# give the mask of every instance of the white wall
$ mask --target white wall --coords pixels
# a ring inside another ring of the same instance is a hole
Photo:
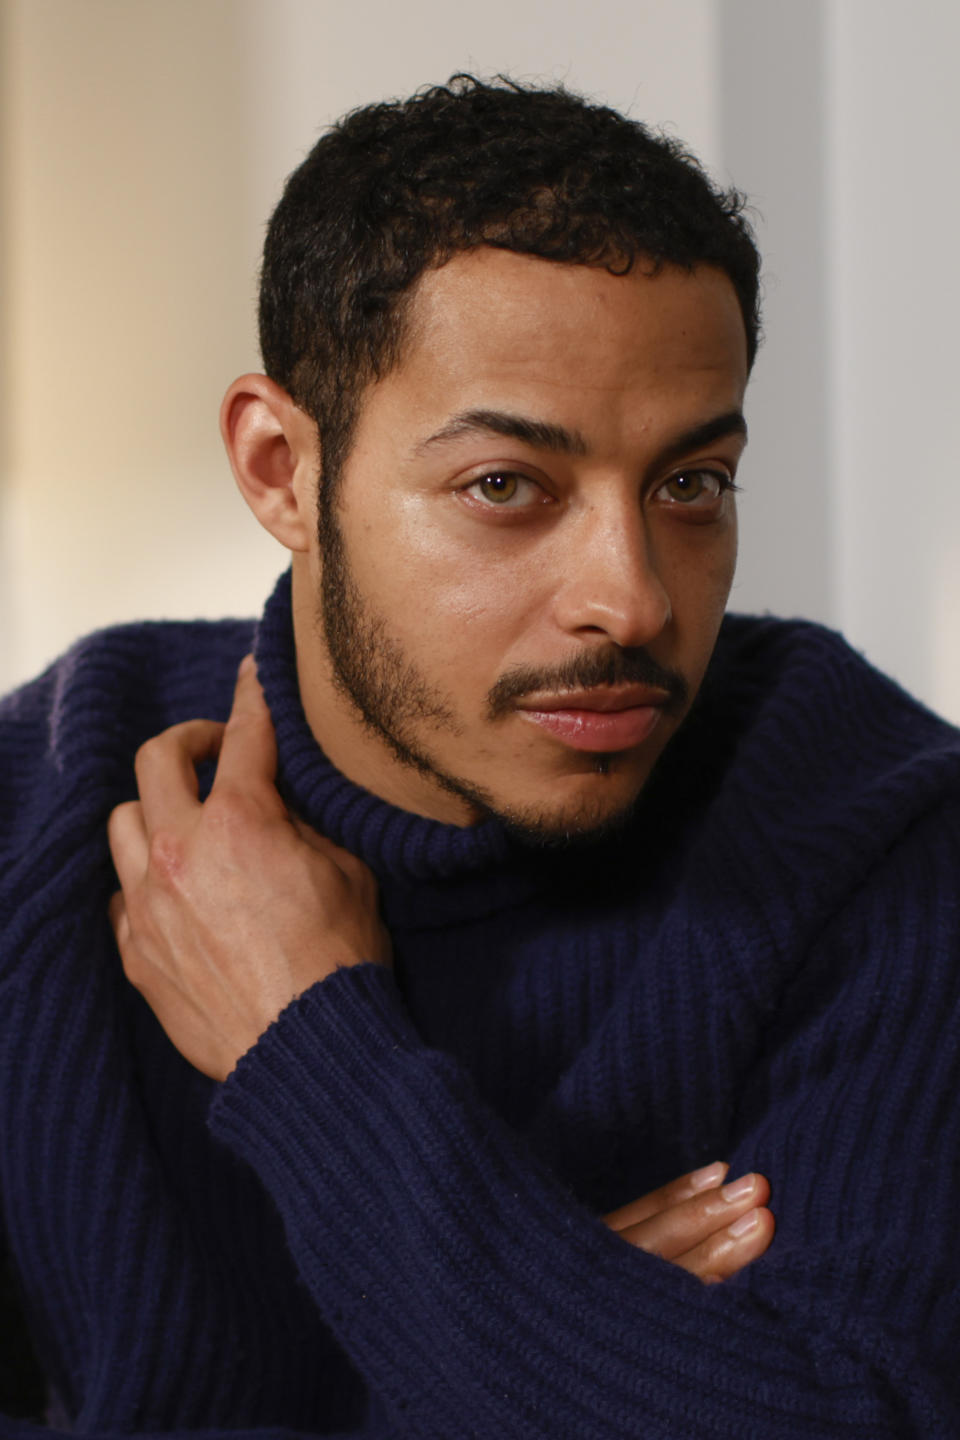
[[[960,306],[952,254],[959,202],[952,181],[960,99],[949,68],[960,37],[960,10],[949,0],[734,0],[599,0],[591,7],[538,0],[490,0],[482,7],[311,0],[3,0],[1,298],[5,303],[0,511],[0,689],[35,670],[80,632],[121,617],[255,612],[284,557],[236,499],[215,429],[218,398],[233,375],[256,363],[252,303],[262,226],[283,180],[327,122],[346,108],[469,69],[562,79],[646,119],[669,123],[720,175],[752,193],[766,262],[767,339],[752,386],[737,608],[807,614],[840,626],[877,662],[960,721],[960,490],[952,479],[952,343]]]
[[[731,606],[742,610],[797,614],[829,623],[837,620],[836,543],[832,520],[831,393],[830,375],[829,256],[830,241],[825,167],[828,121],[824,93],[825,41],[821,0],[793,4],[769,0],[722,0],[719,10],[722,178],[748,192],[764,261],[763,290],[765,340],[758,357],[748,397],[750,440],[740,475],[741,552]]]
[[[751,193],[761,213],[758,229],[766,261],[767,343],[758,363],[750,399],[751,441],[746,468],[742,560],[734,602],[744,608],[802,613],[832,623],[879,665],[938,710],[960,723],[960,471],[954,439],[958,369],[954,338],[960,330],[960,283],[955,255],[960,216],[956,153],[960,106],[954,60],[960,46],[960,8],[950,0],[919,0],[908,7],[889,0],[722,0],[718,16],[721,63],[721,143],[724,167]]]
[[[960,216],[957,150],[960,122],[956,61],[960,49],[960,7],[951,2],[877,6],[873,0],[842,0],[829,13],[829,102],[834,140],[828,167],[833,244],[834,446],[839,620],[850,636],[906,684],[960,723],[960,450],[957,433],[960,381],[960,272],[957,257]]]
[[[441,82],[458,69],[488,75],[504,71],[519,79],[556,79],[682,135],[709,165],[719,161],[716,0],[630,0],[598,0],[586,10],[579,0],[487,0],[481,5],[451,5],[448,0],[418,0],[407,6],[376,0],[361,7],[314,0],[242,0],[250,75],[251,120],[256,135],[253,174],[257,188],[258,220],[277,200],[280,179],[299,162],[325,125],[347,110],[375,99],[408,94],[424,84]]]

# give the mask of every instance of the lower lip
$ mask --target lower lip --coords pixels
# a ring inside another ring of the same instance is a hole
[[[596,753],[621,751],[637,746],[647,739],[661,718],[661,707],[643,706],[611,711],[572,709],[543,711],[523,710],[522,714],[571,748]]]

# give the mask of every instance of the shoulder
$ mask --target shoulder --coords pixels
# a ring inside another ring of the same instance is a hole
[[[834,632],[812,623],[736,616],[726,619],[698,704],[680,733],[675,753],[669,757],[669,795],[679,795],[696,822],[690,828],[688,908],[710,926],[722,914],[733,959],[767,953],[776,971],[776,955],[797,954],[830,920],[866,894],[882,893],[885,875],[919,874],[927,863],[941,876],[960,863],[960,733],[879,672]],[[952,905],[952,889],[917,887],[915,904],[924,910]]]
[[[825,704],[831,709],[866,703],[881,705],[883,715],[909,715],[912,733],[918,729],[956,739],[959,731],[929,710],[868,661],[835,630],[812,621],[728,614],[723,620],[711,667],[711,677],[719,680],[728,696],[742,689],[769,698],[779,697],[807,706]]]
[[[889,808],[914,804],[922,809],[949,793],[960,799],[960,731],[921,704],[871,664],[834,631],[810,622],[731,616],[724,622],[704,692],[704,708],[716,719],[722,716],[735,744],[735,770],[741,785],[793,796],[796,804],[821,805],[832,811],[855,797],[865,803],[872,794]]]
[[[148,622],[105,629],[80,641],[36,679],[0,701],[0,855],[19,856],[38,837],[86,816],[100,820],[125,795],[132,782],[131,759],[144,739],[175,722],[196,714],[221,719],[228,713],[236,667],[253,640],[253,621],[228,620],[219,622]]]

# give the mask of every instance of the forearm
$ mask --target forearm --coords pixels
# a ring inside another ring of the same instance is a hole
[[[736,1436],[954,1435],[958,1423],[934,1381],[912,1376],[913,1399],[903,1393],[895,1339],[834,1344],[804,1311],[804,1285],[781,1291],[782,1306],[763,1300],[763,1285],[704,1287],[679,1270],[628,1246],[584,1210],[473,1095],[468,1079],[454,1060],[423,1048],[386,973],[365,967],[335,976],[294,1003],[240,1065],[217,1097],[211,1122],[216,1133],[254,1166],[283,1214],[296,1262],[321,1311],[371,1386],[410,1434],[516,1437]],[[891,1353],[886,1375],[874,1373],[883,1346]],[[926,1415],[922,1424],[907,1418],[913,1405]]]

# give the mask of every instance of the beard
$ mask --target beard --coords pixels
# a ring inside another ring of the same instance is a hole
[[[428,681],[359,587],[351,567],[333,501],[324,507],[321,499],[322,578],[318,600],[318,619],[337,689],[350,702],[369,731],[382,741],[402,765],[412,768],[445,791],[465,801],[479,820],[496,819],[522,844],[551,849],[594,844],[622,831],[632,818],[641,790],[615,801],[607,787],[563,810],[546,806],[515,807],[502,802],[483,786],[446,770],[429,749],[430,731],[456,737],[464,731],[447,697]],[[487,694],[486,719],[492,726],[510,714],[523,694],[629,683],[659,687],[667,692],[666,713],[681,713],[686,707],[689,687],[680,672],[659,665],[645,650],[612,646],[586,650],[557,666],[546,668],[521,667],[506,672]],[[612,776],[625,759],[621,753],[599,753],[587,758],[597,776]]]

